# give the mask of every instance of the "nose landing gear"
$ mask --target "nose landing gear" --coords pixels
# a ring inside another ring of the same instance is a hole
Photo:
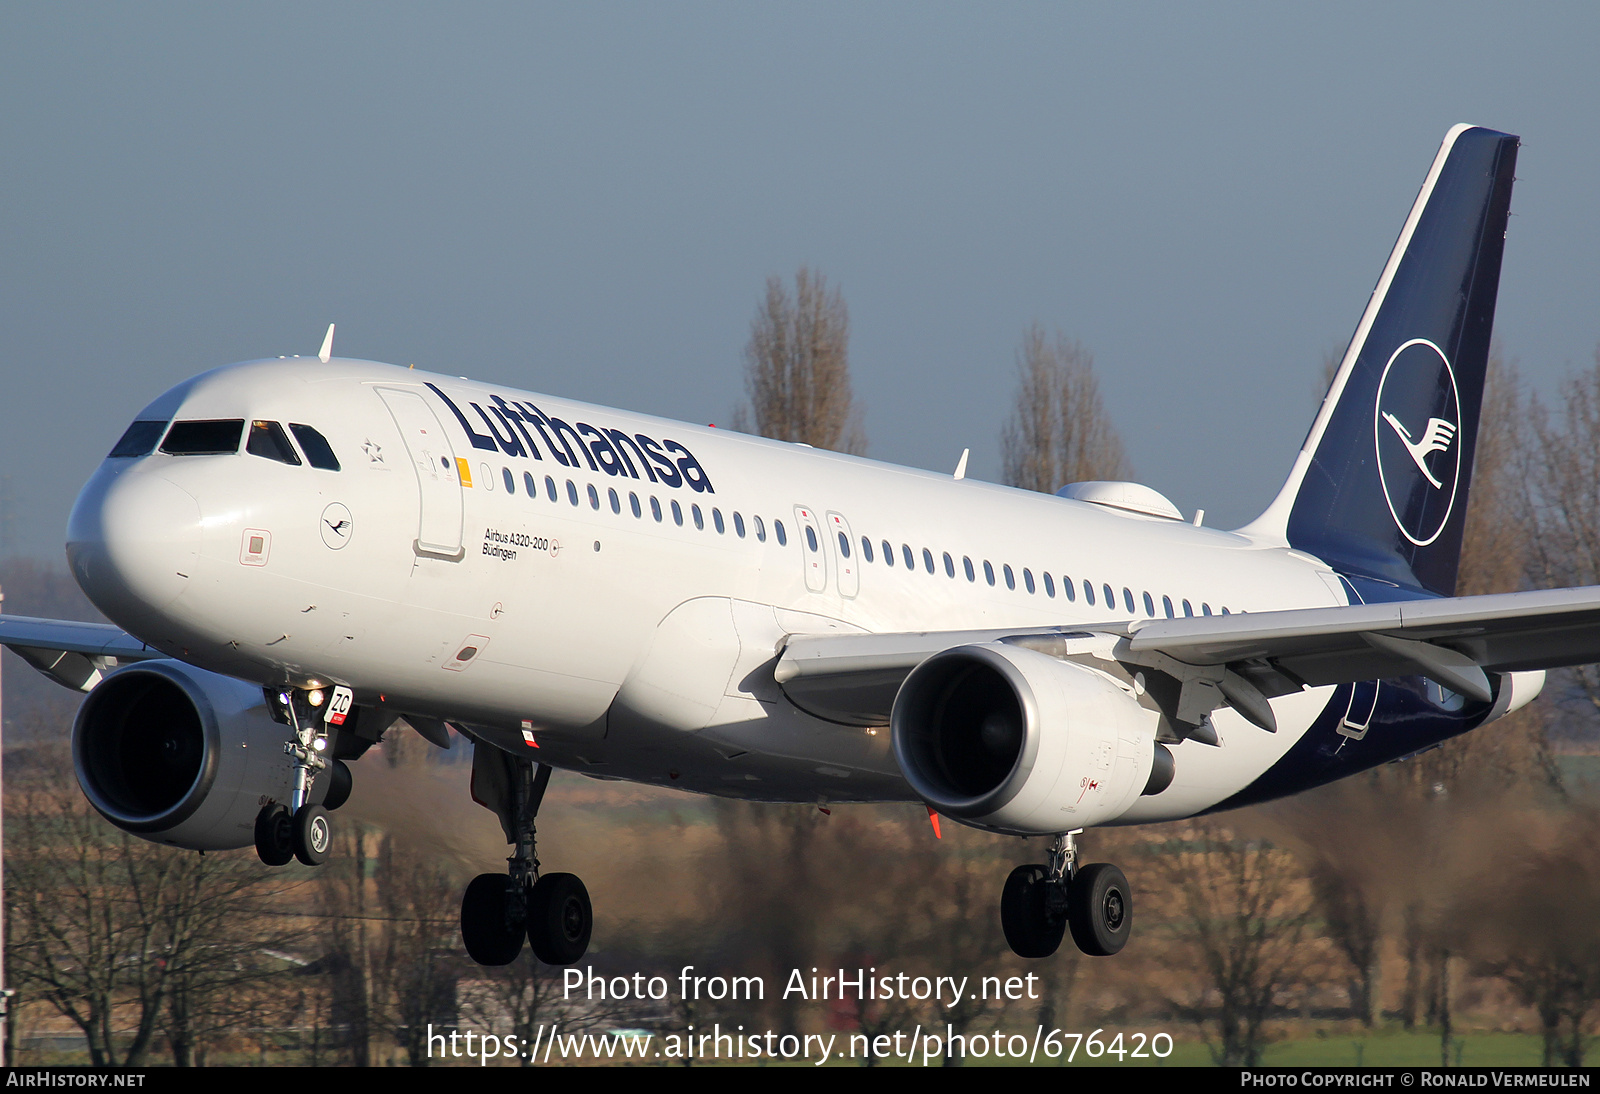
[[[1077,948],[1092,956],[1112,956],[1124,947],[1131,932],[1131,891],[1124,873],[1112,863],[1095,863],[1078,868],[1075,838],[1077,831],[1057,835],[1047,865],[1020,865],[1009,874],[1001,896],[1001,922],[1008,944],[1019,957],[1041,958],[1053,955],[1069,927]]]
[[[268,866],[281,866],[296,858],[307,866],[317,866],[327,861],[332,841],[331,823],[325,807],[308,802],[317,773],[329,768],[330,760],[326,754],[329,743],[328,722],[317,719],[306,692],[285,690],[276,697],[295,735],[283,746],[295,769],[291,803],[269,802],[258,812],[254,827],[254,841],[260,860]],[[332,784],[326,796],[327,808],[336,808],[348,798],[351,782],[349,770],[341,761],[332,760]],[[348,710],[350,693],[343,686],[334,690],[335,702],[343,701],[343,710]]]
[[[474,757],[474,793],[478,800],[496,811],[509,839],[516,845],[506,874],[479,874],[467,887],[461,906],[461,932],[466,951],[478,964],[500,966],[516,959],[526,937],[537,959],[547,964],[569,964],[580,959],[587,950],[593,927],[592,907],[585,886],[576,875],[565,873],[540,874],[535,849],[537,816],[552,770],[548,765],[531,763],[479,745]]]

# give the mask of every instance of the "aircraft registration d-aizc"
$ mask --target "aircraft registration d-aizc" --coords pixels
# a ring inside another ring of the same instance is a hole
[[[453,730],[473,742],[473,797],[497,815],[512,851],[507,872],[476,877],[460,905],[464,947],[483,964],[509,963],[526,941],[549,964],[578,961],[591,940],[592,906],[576,875],[538,871],[534,823],[552,768],[770,802],[909,801],[990,832],[1055,837],[1046,863],[1017,866],[998,895],[1007,941],[1025,958],[1052,955],[1067,930],[1087,954],[1115,954],[1130,936],[1131,887],[1116,865],[1078,863],[1074,836],[1087,827],[1173,820],[1286,796],[1413,753],[1504,716],[1538,694],[1545,669],[1600,660],[1600,588],[1454,597],[1518,138],[1461,125],[1446,136],[1282,490],[1257,520],[1230,532],[1187,520],[1157,491],[1129,482],[1076,482],[1049,496],[383,364],[331,357],[331,331],[318,358],[260,360],[217,368],[168,390],[140,412],[76,499],[65,546],[75,580],[115,626],[0,616],[0,640],[57,681],[87,693],[73,728],[74,765],[85,796],[112,824],[150,840],[196,850],[253,846],[268,864],[326,860],[332,811],[350,795],[352,763],[401,720],[437,744]]]

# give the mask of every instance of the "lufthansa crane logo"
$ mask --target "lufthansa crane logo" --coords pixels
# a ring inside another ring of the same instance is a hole
[[[1414,545],[1425,546],[1435,541],[1447,525],[1455,502],[1460,464],[1460,404],[1454,372],[1442,349],[1427,339],[1411,339],[1396,349],[1385,367],[1378,389],[1374,415],[1374,440],[1380,478],[1388,507],[1399,531]]]
[[[321,517],[321,536],[326,546],[334,550],[342,549],[350,540],[353,530],[353,520],[347,507],[340,503],[331,503],[324,510]]]

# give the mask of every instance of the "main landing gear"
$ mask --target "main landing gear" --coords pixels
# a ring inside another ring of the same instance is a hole
[[[585,887],[577,875],[562,873],[540,874],[535,849],[536,817],[553,769],[501,753],[484,757],[495,769],[494,790],[477,782],[479,756],[475,756],[475,794],[497,811],[515,846],[507,874],[479,874],[468,886],[461,904],[461,934],[467,952],[478,964],[496,966],[508,965],[520,954],[525,936],[537,958],[548,965],[573,964],[585,954],[592,934],[592,907]]]
[[[1131,930],[1131,891],[1124,873],[1113,864],[1099,863],[1077,866],[1076,831],[1057,835],[1046,865],[1023,865],[1010,872],[1001,896],[1001,922],[1008,944],[1017,955],[1027,958],[1047,958],[1055,953],[1069,927],[1078,949],[1092,956],[1111,956],[1123,949]]]
[[[316,718],[311,697],[297,690],[279,693],[278,701],[295,735],[283,748],[294,764],[294,785],[290,803],[270,802],[259,810],[254,824],[254,842],[260,860],[269,866],[281,866],[296,858],[308,867],[326,863],[332,842],[332,831],[328,811],[339,808],[349,797],[353,777],[344,762],[326,756],[329,745],[328,723]],[[322,806],[308,802],[317,773],[328,771],[331,782]]]

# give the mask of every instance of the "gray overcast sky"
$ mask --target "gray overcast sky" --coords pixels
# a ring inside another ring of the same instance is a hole
[[[843,290],[851,312],[853,369],[874,457],[945,470],[971,445],[974,475],[994,478],[1020,334],[1035,319],[1088,344],[1140,478],[1219,525],[1248,520],[1275,490],[1313,413],[1321,358],[1348,337],[1437,145],[1450,123],[1470,120],[1524,136],[1496,332],[1541,392],[1593,359],[1600,288],[1600,5],[1351,5],[521,4],[18,4],[0,8],[0,448],[12,551],[57,557],[72,496],[136,410],[170,383],[227,360],[315,351],[327,321],[339,322],[337,351],[699,421],[723,421],[741,395],[740,353],[765,278],[810,263]]]

